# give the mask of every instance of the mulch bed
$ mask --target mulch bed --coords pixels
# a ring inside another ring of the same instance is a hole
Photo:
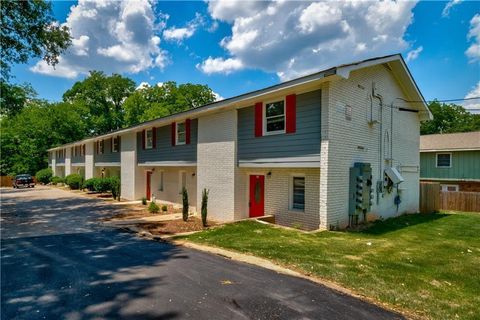
[[[179,208],[175,209],[172,205],[168,205],[168,209],[166,212],[161,210],[157,213],[150,213],[148,210],[148,206],[138,205],[126,205],[122,208],[119,208],[119,212],[105,219],[106,221],[114,219],[132,219],[162,215],[177,213],[181,213],[183,209]],[[163,206],[159,203],[160,208]]]
[[[144,229],[148,231],[154,235],[160,235],[182,233],[186,232],[199,231],[204,230],[201,219],[194,217],[189,217],[188,221],[184,222],[183,219],[158,222],[154,223],[142,224],[137,225],[137,227]],[[214,226],[215,224],[209,221],[208,223],[208,227]]]

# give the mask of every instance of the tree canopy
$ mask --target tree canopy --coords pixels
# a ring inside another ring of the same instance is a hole
[[[52,66],[58,63],[60,54],[66,50],[71,43],[69,31],[66,26],[60,26],[53,17],[52,10],[52,2],[40,0],[18,1],[7,0],[2,2],[0,6],[1,14],[0,39],[1,53],[1,74],[2,80],[8,79],[10,75],[10,69],[11,65],[19,63],[27,63],[29,58],[40,57]]]
[[[109,76],[99,71],[92,71],[84,80],[76,82],[72,87],[64,93],[63,100],[68,103],[75,105],[80,109],[83,110],[82,115],[89,129],[88,134],[93,135],[106,133],[123,127],[124,123],[124,117],[123,102],[135,89],[135,81],[117,74]]]
[[[36,99],[34,90],[28,85],[11,85],[2,81],[2,87],[9,86],[8,95],[2,89],[2,115],[0,122],[2,129],[0,137],[0,170],[2,175],[14,175],[20,173],[33,173],[47,166],[47,150],[55,146],[82,139],[88,136],[102,134],[138,123],[200,106],[214,101],[215,97],[211,89],[204,85],[190,84],[182,84],[178,85],[174,82],[166,82],[162,86],[146,87],[136,90],[134,80],[115,74],[108,76],[98,71],[92,71],[84,80],[76,82],[63,96],[63,102],[53,103]]]
[[[140,88],[127,98],[124,104],[125,116],[125,126],[130,126],[142,122],[169,115],[175,113],[198,107],[215,101],[215,97],[212,90],[208,86],[190,83],[177,85],[175,81],[170,81],[151,87],[149,86]]]
[[[433,115],[433,120],[428,121],[421,123],[421,134],[424,135],[428,134],[449,133],[476,131],[480,130],[480,115],[470,113],[461,106],[454,104],[447,104],[436,101],[429,102],[429,108]]]

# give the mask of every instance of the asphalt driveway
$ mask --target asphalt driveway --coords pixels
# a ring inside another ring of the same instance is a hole
[[[18,190],[1,189],[1,319],[230,319],[398,319],[400,316],[355,298],[337,292],[306,280],[279,274],[262,268],[232,261],[222,257],[164,243],[140,239],[131,234],[104,227],[95,220],[119,209],[100,201],[79,196],[66,191],[42,188]]]

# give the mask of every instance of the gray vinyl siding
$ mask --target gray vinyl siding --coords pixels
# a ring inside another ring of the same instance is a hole
[[[58,157],[56,153],[55,152],[56,164],[61,164],[65,163],[65,157],[59,156]]]
[[[94,148],[94,160],[96,163],[101,162],[120,162],[120,152],[121,151],[115,152],[111,152],[111,139],[110,138],[104,140],[104,153],[102,154],[97,154],[96,142],[95,141]],[[119,145],[119,150],[120,150],[120,146]],[[121,141],[120,139],[120,143],[121,145]]]
[[[198,123],[197,119],[192,119],[190,125],[190,144],[171,146],[171,125],[156,128],[156,149],[148,149],[144,150],[142,144],[142,132],[137,133],[137,155],[138,163],[150,162],[155,161],[155,162],[166,161],[177,161],[196,162],[197,154],[197,133]]]
[[[321,91],[317,90],[298,95],[297,94],[296,116],[296,132],[291,134],[281,134],[259,137],[255,137],[254,132],[255,119],[254,106],[240,109],[238,113],[238,161],[253,161],[257,159],[266,159],[299,157],[318,158],[320,161],[321,119]]]
[[[74,151],[75,151],[73,147],[71,150],[71,162],[72,164],[79,163],[84,163],[85,161],[85,156],[79,156],[81,155],[74,156]]]

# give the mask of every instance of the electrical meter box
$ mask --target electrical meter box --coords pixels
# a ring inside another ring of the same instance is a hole
[[[363,215],[363,219],[366,220],[366,213],[371,210],[374,189],[372,185],[372,171],[370,163],[355,163],[353,167],[350,168],[349,185],[349,206],[350,224],[357,224],[359,215]]]

